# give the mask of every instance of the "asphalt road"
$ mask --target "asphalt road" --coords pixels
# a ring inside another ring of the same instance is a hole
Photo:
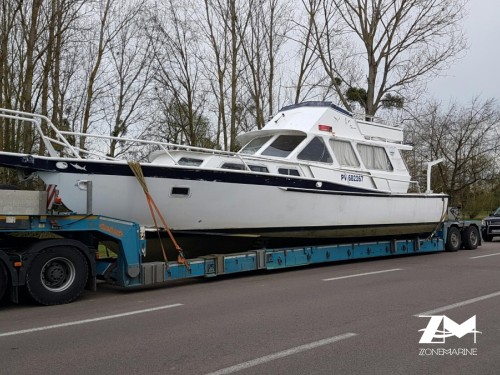
[[[189,281],[170,286],[133,292],[126,292],[102,285],[96,293],[88,292],[76,302],[62,306],[44,307],[27,304],[0,307],[0,374],[270,374],[500,374],[500,242],[492,242],[474,250],[342,263],[274,272],[261,272],[238,276]],[[425,327],[436,341],[438,328],[445,328],[453,335],[445,338],[445,343],[420,343]],[[439,327],[429,328],[431,319],[443,322]],[[476,335],[468,332],[474,329],[472,316],[476,316]],[[417,315],[432,315],[436,318],[424,318]]]

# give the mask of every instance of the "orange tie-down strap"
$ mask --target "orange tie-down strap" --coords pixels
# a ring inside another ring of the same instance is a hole
[[[142,170],[140,163],[129,161],[128,164],[144,191],[148,205],[158,236],[160,245],[162,250],[164,261],[168,270],[168,261],[165,250],[160,234],[159,227],[157,221],[157,214],[163,226],[169,235],[169,237],[178,253],[178,263],[185,265],[188,270],[190,269],[189,263],[184,257],[182,248],[178,244],[173,235],[165,219],[161,213],[154,200],[149,192]]]

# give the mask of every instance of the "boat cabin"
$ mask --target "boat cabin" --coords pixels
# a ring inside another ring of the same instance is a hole
[[[353,115],[331,103],[321,102],[307,102],[285,107],[267,123],[263,129],[249,132],[238,136],[238,142],[243,146],[238,153],[209,153],[203,150],[197,151],[173,150],[157,152],[151,155],[151,163],[156,164],[171,164],[192,168],[215,169],[224,169],[246,173],[266,173],[289,176],[291,178],[308,178],[335,182],[368,189],[380,190],[395,193],[406,193],[410,183],[410,177],[399,150],[408,150],[412,147],[403,144],[403,131],[399,128],[379,123],[356,119]]]

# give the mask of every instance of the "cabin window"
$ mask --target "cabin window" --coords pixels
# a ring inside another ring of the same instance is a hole
[[[222,169],[239,170],[246,170],[245,166],[243,164],[233,163],[224,163],[221,167]],[[267,173],[269,172],[267,167],[258,165],[248,165],[248,168],[252,171],[256,172]]]
[[[281,135],[268,146],[262,153],[262,155],[280,157],[286,157],[307,137],[304,135]]]
[[[330,144],[333,150],[333,152],[338,162],[342,166],[355,167],[359,167],[360,165],[359,161],[352,146],[350,142],[337,140],[330,140]]]
[[[333,160],[322,138],[316,137],[298,154],[298,159],[302,160],[322,162],[325,163],[332,163]]]
[[[224,163],[221,167],[222,169],[239,170],[245,170],[245,166],[243,164],[231,163]]]
[[[286,175],[296,176],[300,176],[300,175],[299,171],[295,169],[285,168],[279,168],[278,171],[279,174]]]
[[[254,165],[248,165],[251,171],[264,173],[268,173],[269,172],[268,168],[264,166]]]
[[[198,159],[192,158],[183,157],[179,159],[178,163],[179,165],[190,166],[199,166],[201,165],[203,161],[202,159]]]
[[[265,137],[259,137],[255,138],[246,145],[240,152],[241,153],[252,155],[256,153],[272,136],[267,136]]]
[[[393,167],[387,154],[383,147],[367,145],[362,144],[358,144],[357,147],[363,162],[368,169],[382,170],[387,171],[393,171]]]

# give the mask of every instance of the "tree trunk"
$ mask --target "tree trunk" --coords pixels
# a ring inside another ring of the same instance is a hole
[[[34,70],[35,69],[34,58],[35,47],[38,37],[38,22],[40,9],[44,0],[33,0],[33,5],[31,11],[30,23],[26,43],[26,67],[23,85],[21,106],[22,110],[28,112],[32,112],[32,97]],[[33,128],[30,126],[26,126],[23,130],[23,151],[28,153],[31,151],[31,147],[33,136]]]

